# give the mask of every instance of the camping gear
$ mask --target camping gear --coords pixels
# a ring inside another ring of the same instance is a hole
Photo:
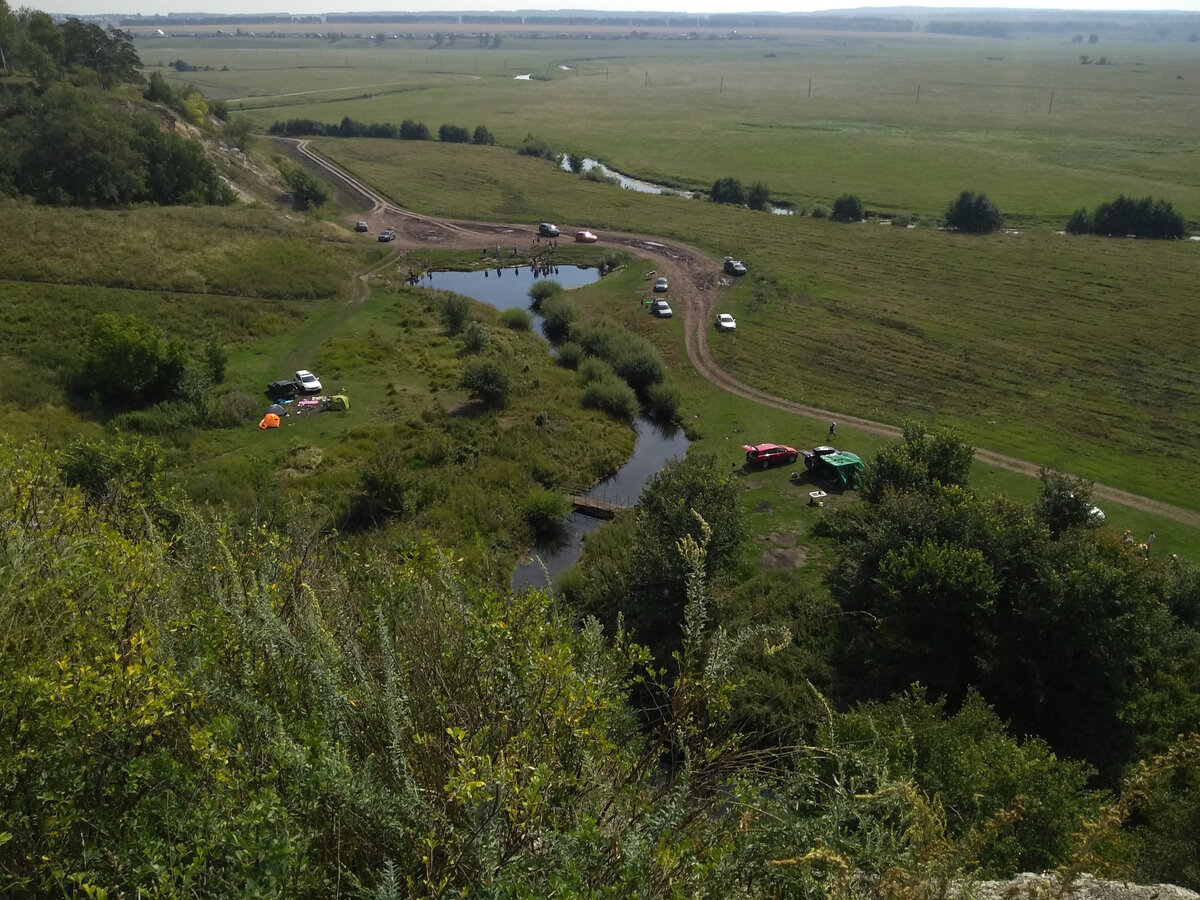
[[[831,481],[839,484],[843,487],[852,487],[857,476],[863,472],[863,463],[858,455],[845,451],[839,451],[819,457],[824,476]]]
[[[285,408],[281,405],[277,403],[273,403],[267,408],[266,413],[273,414],[280,416],[283,416],[287,414]]]
[[[277,414],[271,413],[266,413],[259,424],[259,429],[280,428],[280,418]]]
[[[336,394],[329,397],[328,408],[341,411],[350,409],[350,402],[347,396],[343,394]]]

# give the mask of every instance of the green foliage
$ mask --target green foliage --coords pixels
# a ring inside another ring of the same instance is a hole
[[[1183,238],[1187,232],[1183,217],[1175,211],[1170,203],[1148,197],[1135,199],[1122,196],[1113,201],[1101,204],[1090,218],[1086,209],[1081,208],[1074,213],[1067,224],[1066,230],[1073,234],[1091,233],[1116,237],[1134,236],[1142,238],[1173,239]]]
[[[860,495],[870,502],[878,502],[889,493],[915,491],[924,489],[935,484],[948,485],[967,485],[974,452],[951,428],[930,433],[921,423],[908,422],[904,424],[902,440],[884,445],[866,466],[859,484]]]
[[[945,226],[952,230],[972,234],[986,234],[994,232],[1002,226],[1003,217],[999,210],[984,194],[964,190],[948,208],[945,215]]]
[[[530,331],[532,327],[532,318],[528,312],[519,308],[514,307],[501,311],[499,318],[501,324],[513,331]]]
[[[224,382],[226,376],[228,361],[228,351],[225,346],[216,336],[211,336],[205,346],[205,362],[208,376],[213,384],[220,384]]]
[[[506,407],[512,388],[512,379],[502,364],[493,360],[479,360],[471,363],[465,368],[460,379],[460,386],[466,390],[470,396],[489,408],[498,409]]]
[[[646,388],[644,404],[646,415],[655,421],[672,423],[679,421],[679,411],[682,404],[682,399],[678,389],[663,383],[652,383]]]
[[[746,193],[746,205],[749,209],[761,211],[767,210],[770,204],[769,189],[763,182],[760,181],[753,184]]]
[[[834,201],[830,218],[835,221],[844,222],[860,222],[864,217],[864,209],[861,199],[853,195],[844,194]]]
[[[477,320],[471,320],[463,331],[464,346],[469,353],[478,354],[488,348],[491,342],[491,337],[487,326]]]
[[[78,488],[92,509],[103,508],[116,521],[138,526],[148,522],[160,527],[177,525],[179,499],[167,485],[165,455],[161,446],[151,442],[117,436],[112,439],[77,439],[64,450],[58,462],[60,476],[66,485]]]
[[[466,127],[444,124],[439,127],[439,140],[445,143],[471,143],[471,133]]]
[[[301,167],[280,158],[276,161],[281,174],[291,193],[293,205],[297,210],[305,211],[322,205],[329,200],[329,191],[318,179]]]
[[[342,521],[342,527],[351,530],[363,530],[381,526],[392,520],[402,518],[414,509],[412,479],[408,472],[408,461],[402,448],[391,441],[378,445],[369,458],[364,461],[359,470],[355,489],[350,495],[346,513]]]
[[[709,192],[709,197],[712,202],[739,205],[744,205],[746,201],[746,195],[741,183],[736,179],[727,176],[714,182]]]
[[[475,129],[472,136],[472,143],[479,145],[485,145],[490,146],[495,144],[495,139],[492,133],[483,125],[478,125]]]
[[[530,307],[536,312],[540,312],[542,304],[548,299],[563,292],[563,287],[559,282],[549,279],[536,280],[527,292],[531,302]]]
[[[1035,515],[1049,529],[1052,536],[1056,538],[1068,530],[1098,524],[1093,517],[1092,484],[1082,479],[1043,468],[1039,469],[1039,478],[1042,484],[1040,493],[1035,509]]]
[[[438,312],[446,333],[449,337],[456,335],[463,331],[471,317],[471,301],[461,294],[447,293],[440,296],[438,307]]]
[[[544,318],[542,328],[545,335],[552,343],[557,343],[563,340],[571,331],[572,326],[579,318],[579,311],[574,302],[563,293],[559,292],[552,294],[541,302],[539,309]]]
[[[518,145],[516,152],[520,155],[533,157],[548,160],[553,160],[556,154],[545,141],[535,138],[531,135],[527,135],[525,139]]]
[[[579,369],[586,379],[581,401],[584,408],[599,410],[620,421],[632,422],[638,413],[639,406],[636,394],[625,382],[611,372],[598,374],[594,378],[592,372],[588,371],[586,363]]]
[[[84,356],[72,377],[73,390],[80,398],[92,398],[106,411],[141,408],[175,398],[181,390],[188,358],[186,348],[181,340],[168,338],[159,328],[139,317],[106,313],[95,317]]]
[[[143,95],[148,102],[157,103],[167,106],[172,106],[176,101],[174,93],[160,72],[155,71],[150,74],[147,89]]]
[[[568,341],[559,345],[555,357],[557,364],[568,369],[578,369],[581,362],[585,357],[583,350],[580,346],[572,341]]]
[[[203,95],[196,90],[184,96],[182,107],[183,114],[188,121],[196,125],[203,125],[209,112],[209,106]]]
[[[564,519],[571,512],[571,505],[565,494],[560,490],[538,488],[530,492],[524,503],[524,517],[535,542],[542,542],[561,533]]]
[[[660,355],[654,345],[644,338],[630,333],[609,322],[603,321],[574,323],[570,331],[571,341],[579,345],[586,354],[604,361],[641,397],[645,397],[651,386],[662,381],[665,369]]]

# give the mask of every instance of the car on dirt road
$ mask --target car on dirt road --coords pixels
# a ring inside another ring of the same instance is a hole
[[[383,242],[389,242],[395,239],[396,234],[394,228],[389,226],[380,233],[378,237],[378,241]]]
[[[369,231],[369,227],[368,223],[364,220],[358,220],[355,224],[354,228],[355,232],[361,233],[365,233]]]
[[[560,234],[558,227],[551,223],[543,222],[538,225],[538,235],[544,237],[557,238]]]
[[[655,316],[662,318],[669,318],[673,316],[673,312],[666,299],[657,299],[652,305],[652,311]]]
[[[658,293],[667,292],[669,289],[669,283],[667,277],[657,277],[653,286],[653,291]]]
[[[575,233],[574,240],[580,243],[594,243],[599,239],[593,232],[586,230],[582,230]]]
[[[724,260],[723,269],[726,274],[737,276],[742,276],[746,274],[746,268],[741,261],[727,256]]]
[[[794,463],[797,459],[799,454],[797,450],[789,446],[772,443],[762,443],[754,445],[743,445],[748,463],[756,464],[764,468],[774,464],[783,462]]]
[[[731,314],[725,313],[720,313],[716,315],[715,322],[716,329],[721,332],[727,332],[736,330],[736,320]]]

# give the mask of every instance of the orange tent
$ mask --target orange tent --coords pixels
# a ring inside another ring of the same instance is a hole
[[[278,415],[273,413],[266,413],[259,424],[259,429],[280,428],[280,419]]]

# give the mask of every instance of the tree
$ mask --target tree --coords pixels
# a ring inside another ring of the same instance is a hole
[[[439,308],[439,314],[448,336],[453,336],[458,334],[463,330],[470,318],[471,303],[468,298],[460,294],[447,294],[443,298]]]
[[[444,124],[439,127],[439,140],[443,142],[464,143],[469,143],[471,139],[471,134],[466,127]]]
[[[888,493],[902,493],[922,490],[935,485],[968,485],[974,450],[951,429],[931,432],[921,423],[905,422],[901,440],[888,443],[877,452],[874,458],[865,468],[859,487],[861,496],[870,502],[879,503]]]
[[[291,192],[294,207],[298,210],[307,210],[323,204],[329,199],[328,191],[321,182],[301,167],[280,159],[277,164],[285,181]]]
[[[947,227],[953,230],[973,234],[987,234],[997,230],[1002,226],[1003,216],[986,195],[963,191],[947,210],[945,218]]]
[[[749,209],[760,211],[766,211],[769,207],[769,190],[766,184],[760,181],[754,183],[746,194],[746,204]]]
[[[150,102],[158,103],[168,106],[173,106],[176,101],[174,93],[161,74],[156,71],[150,74],[148,81],[148,86],[143,96]]]
[[[401,123],[399,132],[401,140],[431,140],[431,134],[427,126],[423,123],[419,123],[410,119],[406,119]]]
[[[1035,509],[1035,516],[1049,528],[1052,536],[1057,537],[1069,529],[1086,527],[1096,523],[1092,498],[1092,483],[1079,478],[1052,471],[1042,467],[1038,476],[1042,484],[1041,490]]]
[[[225,128],[225,135],[230,144],[240,150],[245,151],[250,147],[253,133],[253,123],[246,117],[240,116],[230,121]]]
[[[475,129],[472,138],[472,142],[477,145],[495,145],[495,139],[491,132],[483,125],[478,125]]]
[[[745,205],[745,193],[740,182],[733,178],[726,177],[715,181],[709,195],[712,202]]]
[[[468,364],[460,379],[460,386],[465,389],[470,397],[477,400],[487,408],[500,409],[506,407],[512,387],[511,377],[499,362],[492,360],[479,360]]]
[[[1086,208],[1081,207],[1072,214],[1065,227],[1066,232],[1070,234],[1086,234],[1091,232],[1092,228],[1090,218]]]
[[[108,410],[138,409],[176,397],[182,384],[188,359],[186,348],[180,338],[167,338],[161,329],[140,317],[105,313],[97,316],[93,321],[85,356],[73,380],[77,394],[94,397]]]
[[[1101,204],[1092,217],[1088,230],[1096,234],[1121,237],[1131,235],[1142,238],[1179,239],[1186,235],[1186,227],[1182,216],[1174,210],[1171,204],[1161,200],[1157,201],[1151,197],[1129,198],[1122,195],[1115,200]]]
[[[193,91],[184,98],[183,105],[183,112],[188,121],[197,125],[203,124],[209,111],[208,103],[200,92]]]
[[[845,194],[835,200],[832,209],[831,217],[834,221],[847,222],[860,222],[864,217],[864,211],[862,201],[856,196]]]

